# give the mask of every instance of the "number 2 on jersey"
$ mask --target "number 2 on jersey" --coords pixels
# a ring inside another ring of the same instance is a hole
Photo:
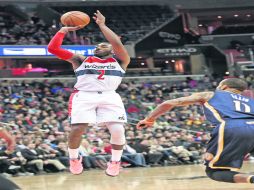
[[[103,77],[105,73],[105,70],[98,70],[99,74],[100,73],[98,77],[99,80],[104,80],[106,78]]]
[[[236,111],[242,111],[240,112],[250,113],[251,111],[251,110],[250,106],[245,103],[238,101],[232,101],[234,102]],[[244,110],[242,110],[243,107],[241,106],[244,106]]]

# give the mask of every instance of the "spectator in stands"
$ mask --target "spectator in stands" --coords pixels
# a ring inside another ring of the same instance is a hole
[[[69,167],[69,158],[68,154],[67,143],[60,141],[59,140],[57,147],[56,146],[57,154],[57,159],[59,159],[59,160],[64,166]]]
[[[123,149],[123,156],[125,156],[129,159],[134,161],[132,162],[135,162],[135,165],[138,166],[145,167],[146,165],[146,163],[144,155],[141,153],[137,153],[137,151],[127,144],[126,144]]]
[[[41,143],[36,149],[37,154],[43,158],[44,162],[44,166],[46,165],[48,169],[48,165],[53,165],[54,168],[48,170],[52,170],[57,172],[61,171],[65,171],[66,169],[66,167],[59,161],[57,157],[58,151],[51,148],[47,141],[43,143]]]
[[[45,174],[44,167],[44,165],[43,156],[38,154],[35,148],[35,144],[33,142],[29,142],[29,141],[24,144],[25,146],[21,151],[22,156],[27,160],[28,165],[35,165],[37,170],[37,173],[40,174]]]
[[[100,156],[100,152],[99,154],[98,149],[93,149],[88,140],[83,139],[80,148],[80,153],[83,157],[84,161],[83,163],[84,167],[88,169],[91,168],[97,168],[105,169],[106,167],[107,160],[105,156],[104,156],[102,151]],[[96,152],[93,151],[96,150]]]
[[[211,126],[205,123],[202,114],[202,110],[194,106],[191,108],[180,108],[161,118],[157,122],[154,129],[149,129],[145,131],[136,131],[131,123],[135,123],[135,119],[142,118],[147,111],[154,109],[154,104],[148,101],[151,99],[161,101],[187,93],[201,89],[213,88],[217,82],[208,78],[203,82],[197,81],[194,89],[189,87],[187,82],[177,81],[151,82],[147,81],[143,82],[130,82],[124,83],[120,86],[119,90],[124,100],[129,117],[129,123],[125,128],[128,141],[128,145],[138,153],[144,155],[146,164],[150,165],[175,164],[186,164],[185,160],[194,163],[200,163],[201,156],[204,151],[204,145],[209,139],[208,134],[201,132],[211,128]],[[25,170],[35,173],[41,171],[48,167],[45,161],[51,156],[56,160],[60,160],[63,165],[67,166],[67,161],[63,158],[67,156],[65,140],[70,130],[70,126],[67,118],[68,114],[64,104],[68,101],[68,97],[71,92],[70,87],[72,82],[48,81],[43,82],[35,81],[2,81],[0,85],[0,116],[2,122],[12,123],[11,126],[17,139],[17,151],[20,151],[27,161],[25,165]],[[86,139],[92,144],[86,150],[93,159],[101,158],[103,168],[103,163],[109,158],[105,152],[110,152],[110,146],[107,147],[108,135],[104,127],[88,128]],[[35,142],[36,146],[47,150],[44,154],[49,156],[44,157],[37,153],[35,149],[35,145],[27,145],[31,142]],[[8,172],[8,159],[0,161],[1,172]],[[135,157],[128,157],[133,166],[137,166],[144,162],[141,158],[138,162]],[[185,152],[184,154],[171,151],[173,147]],[[172,93],[172,88],[178,89],[176,93]],[[253,77],[249,76],[250,84]],[[213,81],[214,85],[207,85]],[[147,109],[139,109],[145,106]],[[95,163],[95,167],[101,167]],[[156,139],[155,142],[150,139]],[[43,141],[45,145],[41,145]],[[193,130],[193,132],[188,131]]]

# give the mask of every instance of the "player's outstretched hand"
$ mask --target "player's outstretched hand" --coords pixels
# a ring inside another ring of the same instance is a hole
[[[80,25],[79,26],[69,27],[63,27],[58,31],[62,32],[67,33],[71,31],[75,31],[80,29],[84,27],[85,26]]]
[[[97,10],[96,13],[95,12],[93,18],[98,25],[102,25],[105,24],[105,17],[103,16],[99,10]]]
[[[152,127],[154,124],[155,120],[144,119],[144,120],[139,121],[137,125],[136,126],[137,129],[147,128],[148,127]]]

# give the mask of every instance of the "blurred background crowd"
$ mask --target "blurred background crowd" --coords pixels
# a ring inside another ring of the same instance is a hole
[[[4,140],[0,140],[0,172],[4,175],[9,176],[32,175],[44,173],[59,172],[66,171],[68,167],[67,137],[70,130],[70,125],[68,119],[68,99],[72,91],[73,81],[46,80],[42,81],[30,80],[3,80],[0,85],[0,116],[1,124],[9,129],[15,137],[17,144],[15,152],[11,155],[6,153],[6,144]],[[201,106],[194,106],[179,108],[173,110],[158,119],[154,128],[139,130],[135,129],[135,124],[160,103],[165,100],[188,95],[193,92],[200,91],[214,90],[220,79],[215,80],[205,76],[202,80],[198,81],[188,78],[185,80],[173,82],[172,81],[150,82],[128,81],[121,84],[118,90],[123,100],[128,116],[128,122],[125,127],[127,140],[122,158],[122,167],[144,167],[202,163],[202,155],[205,150],[205,145],[209,139],[209,133],[212,129],[211,125],[205,121]],[[109,142],[110,136],[105,126],[91,125],[88,131],[84,134],[82,143],[80,147],[80,153],[83,157],[83,164],[85,169],[98,168],[105,169],[106,163],[110,158],[111,146]],[[246,78],[250,85],[253,80],[253,76],[247,76]]]
[[[205,146],[209,139],[212,126],[205,120],[201,106],[194,106],[178,108],[160,117],[153,128],[139,130],[135,128],[136,123],[145,116],[159,104],[165,100],[188,95],[195,92],[214,90],[221,79],[219,76],[237,76],[246,79],[252,89],[254,78],[253,72],[254,66],[253,46],[254,42],[254,19],[251,7],[254,7],[254,2],[244,0],[233,3],[226,3],[222,1],[213,2],[204,0],[193,3],[185,0],[137,1],[87,1],[74,2],[58,0],[0,1],[0,80],[0,127],[7,127],[16,138],[17,145],[14,154],[7,154],[5,141],[0,138],[0,174],[7,176],[36,175],[41,174],[68,171],[68,163],[67,138],[71,128],[68,119],[68,101],[74,85],[74,73],[70,64],[53,56],[49,55],[45,46],[62,25],[59,23],[61,14],[74,10],[86,12],[91,17],[96,10],[100,10],[106,17],[107,24],[121,39],[130,55],[132,61],[125,76],[132,78],[124,81],[117,90],[123,99],[128,117],[128,122],[125,126],[127,140],[122,158],[122,167],[141,167],[164,166],[202,163],[202,156],[205,150]],[[111,146],[109,142],[109,134],[105,126],[91,125],[84,135],[80,148],[80,153],[83,157],[84,168],[88,170],[94,168],[105,169],[107,162],[110,158]],[[83,29],[67,34],[64,40],[64,45],[74,45],[79,47],[71,50],[85,55],[89,52],[87,48],[105,40],[97,25],[93,21]],[[49,77],[64,77],[57,80]],[[40,53],[34,48],[42,48]],[[13,77],[21,77],[17,81]]]

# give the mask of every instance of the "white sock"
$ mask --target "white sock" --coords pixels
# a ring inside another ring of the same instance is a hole
[[[70,159],[77,159],[79,155],[79,149],[78,148],[76,149],[72,149],[68,148],[69,156]]]
[[[123,150],[116,150],[112,149],[112,154],[111,161],[114,161],[119,162],[121,159],[121,155],[122,157]]]

